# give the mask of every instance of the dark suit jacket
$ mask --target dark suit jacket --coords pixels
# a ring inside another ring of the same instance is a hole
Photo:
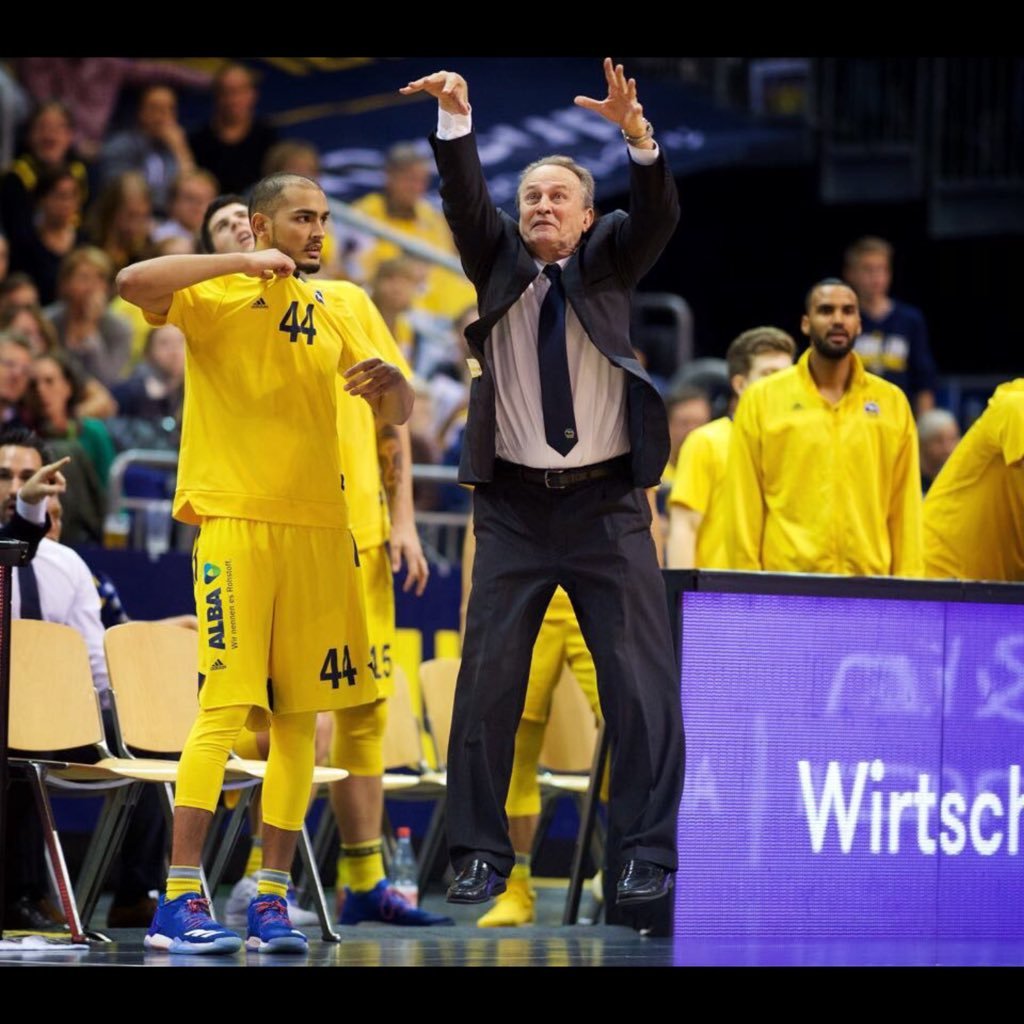
[[[628,374],[628,422],[633,480],[637,486],[647,487],[659,484],[670,450],[666,408],[654,385],[636,358],[629,337],[631,295],[637,282],[655,262],[675,229],[679,214],[677,192],[662,151],[654,165],[643,166],[631,161],[630,214],[619,211],[600,217],[583,238],[562,272],[566,295],[587,334],[604,356]],[[480,318],[465,330],[470,349],[483,371],[473,379],[459,474],[461,483],[484,483],[493,479],[496,421],[494,379],[489,360],[492,330],[537,275],[537,266],[520,236],[517,222],[492,204],[477,154],[474,134],[450,142],[430,138],[440,174],[443,209],[454,236],[466,274],[476,287]]]
[[[15,511],[12,515],[10,520],[0,528],[0,540],[10,540],[26,542],[29,546],[29,560],[34,557],[40,541],[46,534],[50,525],[50,519],[48,514],[43,525],[37,525],[25,519]]]

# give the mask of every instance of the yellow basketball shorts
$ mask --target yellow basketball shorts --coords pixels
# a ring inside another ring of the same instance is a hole
[[[385,543],[359,551],[360,571],[366,614],[369,645],[369,668],[374,677],[381,697],[390,697],[394,690],[392,653],[395,639],[395,605],[394,586],[389,549]]]
[[[596,715],[600,715],[595,666],[568,597],[562,588],[557,588],[544,618],[534,647],[525,704],[522,717],[533,722],[546,723],[549,716],[553,693],[562,672],[563,664],[568,664]]]
[[[350,531],[213,517],[203,523],[193,550],[194,587],[199,623],[200,705],[206,708],[248,704],[252,709],[247,725],[256,732],[269,727],[269,714],[327,711],[375,701],[380,696],[370,663],[358,554]]]

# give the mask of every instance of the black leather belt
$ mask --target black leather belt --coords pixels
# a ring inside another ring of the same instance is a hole
[[[592,480],[616,476],[625,477],[629,476],[630,458],[628,453],[609,460],[587,466],[565,469],[552,469],[544,470],[510,463],[500,459],[495,459],[495,472],[504,476],[515,476],[527,483],[540,485],[550,490],[564,490]]]

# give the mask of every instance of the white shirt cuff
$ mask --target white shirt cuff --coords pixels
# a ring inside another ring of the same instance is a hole
[[[30,504],[24,501],[19,493],[16,498],[16,511],[21,517],[30,522],[40,525],[45,524],[47,501],[42,500],[35,504]]]
[[[439,108],[438,115],[437,138],[442,141],[452,141],[470,134],[472,129],[471,114],[452,114]]]
[[[638,164],[646,166],[651,165],[657,161],[660,151],[656,142],[653,149],[643,149],[627,144],[627,148],[631,159]]]

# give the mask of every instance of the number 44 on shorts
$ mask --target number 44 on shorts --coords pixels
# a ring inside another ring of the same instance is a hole
[[[342,652],[341,669],[339,670],[337,648],[332,648],[327,651],[320,673],[321,681],[330,682],[333,689],[338,689],[340,685],[339,679],[344,678],[349,686],[354,686],[356,682],[357,668],[352,664],[348,646],[344,645]]]

